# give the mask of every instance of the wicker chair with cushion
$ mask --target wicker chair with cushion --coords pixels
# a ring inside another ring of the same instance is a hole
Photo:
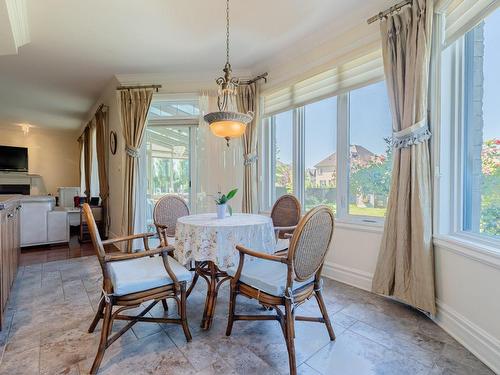
[[[334,227],[334,214],[327,206],[320,206],[309,211],[299,223],[291,238],[289,249],[287,253],[280,255],[263,253],[249,249],[239,245],[236,247],[240,254],[239,263],[237,267],[229,269],[227,273],[232,276],[227,330],[226,335],[230,335],[232,330],[233,322],[237,320],[276,320],[280,323],[285,339],[288,351],[290,371],[292,375],[297,373],[296,366],[294,340],[295,335],[294,320],[325,323],[331,340],[335,340],[334,332],[321,294],[321,273],[325,257],[330,246]],[[276,311],[277,315],[235,315],[236,298],[238,294],[255,299],[261,304]],[[317,301],[322,317],[295,316],[295,308],[314,295]],[[255,257],[252,262],[245,262],[245,256]]]
[[[186,306],[186,284],[191,278],[190,272],[169,255],[174,250],[174,246],[164,246],[151,250],[148,246],[148,238],[154,235],[153,233],[138,234],[102,241],[89,205],[84,203],[83,209],[88,225],[90,234],[103,274],[103,291],[95,317],[89,328],[89,333],[93,332],[100,320],[103,319],[100,342],[90,373],[95,374],[98,370],[106,349],[137,322],[141,321],[159,323],[174,323],[182,326],[187,341],[192,341],[187,321]],[[159,302],[169,298],[175,299],[178,308],[179,318],[156,318],[144,316]],[[128,242],[139,238],[143,239],[145,251],[130,253],[105,253],[104,246],[124,242]],[[149,300],[150,304],[137,316],[120,314],[125,310],[138,307]],[[130,322],[111,337],[113,320],[126,320]],[[114,306],[118,308],[113,311]]]
[[[289,239],[287,238],[287,234],[293,233],[299,222],[301,217],[301,204],[295,196],[289,194],[285,194],[277,199],[271,211],[271,219],[272,219],[275,231],[277,244],[275,250],[277,252],[283,252],[287,250],[289,246]]]
[[[166,241],[166,245],[175,245],[175,232],[177,220],[179,218],[190,214],[189,208],[183,198],[177,195],[169,194],[160,198],[155,205],[153,212],[153,218],[154,224],[161,239],[162,235],[166,233],[166,238],[162,238]]]

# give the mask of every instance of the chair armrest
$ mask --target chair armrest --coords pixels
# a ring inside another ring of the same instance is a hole
[[[262,259],[279,262],[284,263],[288,263],[288,259],[285,257],[256,251],[252,250],[240,245],[237,245],[236,248],[240,253],[240,255],[244,254]]]
[[[173,252],[176,249],[172,246],[167,246],[165,247],[161,247],[150,250],[136,252],[134,253],[122,253],[106,254],[104,258],[104,262],[110,262],[126,260],[135,259],[144,257],[151,256],[158,254],[169,253]]]
[[[243,267],[244,263],[244,259],[245,255],[256,257],[262,259],[278,262],[288,264],[288,258],[286,257],[269,254],[252,250],[238,244],[236,247],[240,254],[239,262],[237,270],[233,278],[232,283],[235,283],[239,281]]]
[[[103,246],[121,242],[128,241],[136,239],[153,237],[156,234],[151,232],[152,233],[144,233],[125,236],[114,238],[102,241]]]
[[[274,227],[274,230],[277,231],[292,231],[296,229],[297,227],[297,225],[293,225],[295,226],[288,226],[278,227]]]

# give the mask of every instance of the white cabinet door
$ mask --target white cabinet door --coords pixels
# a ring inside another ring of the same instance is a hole
[[[50,204],[45,202],[32,202],[22,204],[21,217],[21,246],[26,246],[43,243],[47,243],[47,213],[50,208]]]
[[[63,211],[49,211],[48,214],[48,242],[69,242],[69,234],[68,217],[67,212]]]

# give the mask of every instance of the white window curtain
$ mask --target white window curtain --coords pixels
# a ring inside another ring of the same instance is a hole
[[[500,0],[453,0],[445,12],[446,17],[445,26],[445,46],[449,46],[451,44],[475,26],[496,9],[500,7]]]
[[[99,197],[99,177],[98,164],[97,153],[96,136],[97,138],[95,117],[91,122],[90,128],[91,144],[91,165],[90,172],[91,170],[90,185],[90,197]]]
[[[147,185],[148,181],[147,176],[147,149],[146,140],[144,139],[138,151],[138,168],[137,172],[138,184],[135,193],[135,199],[137,203],[135,211],[134,222],[135,233],[139,233],[148,232],[149,230],[147,226],[147,212],[148,208],[147,199]],[[135,241],[134,239],[132,248],[135,250],[144,250],[144,244],[142,238]],[[150,241],[149,245],[152,247],[160,243]]]
[[[210,132],[208,124],[203,120],[203,116],[208,113],[217,109],[217,96],[216,92],[209,92],[203,92],[200,96],[200,116],[199,125],[197,133],[197,147],[196,154],[197,160],[196,167],[197,165],[196,210],[197,213],[214,212],[215,208],[213,197],[218,191],[225,193],[234,188],[238,188],[238,193],[230,202],[234,212],[240,212],[242,203],[243,169],[243,149],[241,139],[232,139],[228,148],[226,142],[223,138],[216,137]]]
[[[351,60],[308,78],[285,86],[262,94],[264,107],[262,116],[266,117],[316,101],[343,93],[384,79],[384,71],[383,66],[382,53],[380,49],[376,49],[368,52],[362,56]]]

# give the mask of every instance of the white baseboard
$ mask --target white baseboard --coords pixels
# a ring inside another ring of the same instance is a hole
[[[500,341],[446,304],[438,300],[437,303],[437,315],[433,320],[450,335],[465,347],[496,373],[500,375]]]
[[[324,276],[341,282],[364,290],[371,291],[372,281],[373,275],[370,273],[356,269],[347,267],[331,262],[325,262],[323,269],[323,274]]]
[[[434,321],[449,334],[495,372],[500,374],[500,341],[469,320],[449,306],[440,301],[437,301],[437,314]],[[371,291],[371,288],[373,275],[365,271],[344,266],[331,262],[325,262],[322,275],[335,280],[364,290]]]

